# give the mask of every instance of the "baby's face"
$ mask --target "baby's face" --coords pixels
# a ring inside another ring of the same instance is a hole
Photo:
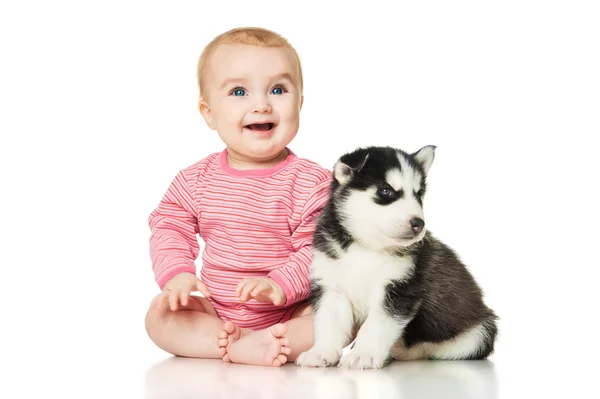
[[[253,161],[267,160],[279,154],[294,139],[299,127],[299,114],[302,103],[302,96],[299,86],[299,70],[297,62],[292,52],[284,48],[271,48],[232,44],[220,45],[208,60],[206,81],[208,100],[200,103],[200,109],[209,127],[216,130],[229,149],[234,150],[238,155]]]

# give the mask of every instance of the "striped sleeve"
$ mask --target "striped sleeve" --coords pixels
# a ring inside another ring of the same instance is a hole
[[[310,267],[312,259],[312,249],[313,235],[317,224],[317,220],[323,209],[329,197],[330,179],[319,182],[309,195],[302,210],[299,224],[292,233],[291,241],[294,252],[290,254],[288,262],[281,267],[270,272],[268,276],[279,284],[283,289],[287,299],[284,305],[288,306],[296,302],[300,302],[308,297],[310,293]]]
[[[171,183],[158,206],[150,215],[148,221],[151,230],[150,241],[150,255],[154,277],[161,290],[166,282],[170,280],[174,275],[184,272],[196,273],[195,260],[199,254],[199,246],[196,236],[199,232],[198,227],[197,213],[195,209],[192,191],[183,171],[180,171]]]

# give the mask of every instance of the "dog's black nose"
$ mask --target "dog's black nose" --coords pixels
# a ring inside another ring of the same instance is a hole
[[[413,231],[415,234],[419,234],[422,230],[424,226],[424,220],[420,218],[412,218],[410,221],[411,226]]]

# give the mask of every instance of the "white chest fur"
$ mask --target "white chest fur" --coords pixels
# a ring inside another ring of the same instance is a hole
[[[355,315],[360,319],[365,316],[373,301],[381,301],[386,285],[393,280],[403,280],[410,276],[415,264],[409,256],[400,257],[369,250],[358,244],[352,244],[344,254],[336,261],[317,251],[314,255],[312,265],[312,277],[319,280],[320,284],[326,289],[332,289],[346,297],[352,304]]]

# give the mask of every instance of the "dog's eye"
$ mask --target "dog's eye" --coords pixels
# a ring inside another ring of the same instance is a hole
[[[423,196],[424,192],[424,190],[422,189],[418,190],[420,191],[415,192],[415,196],[419,198]]]
[[[385,187],[384,188],[380,188],[378,191],[378,195],[382,197],[390,198],[394,196],[394,192],[391,188]]]

